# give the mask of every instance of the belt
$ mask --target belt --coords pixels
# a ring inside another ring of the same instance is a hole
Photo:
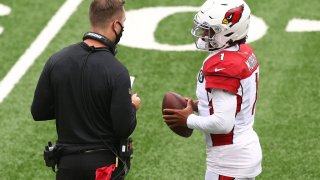
[[[61,154],[59,155],[64,156],[70,155],[81,154],[90,154],[98,152],[107,151],[108,151],[112,152],[108,149],[101,148],[99,149],[84,149],[78,150],[62,149]]]
[[[108,149],[90,149],[88,150],[81,150],[80,153],[86,154],[87,153],[91,153],[103,151],[111,151]]]

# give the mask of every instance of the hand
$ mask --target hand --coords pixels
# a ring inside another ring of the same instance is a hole
[[[189,116],[189,115],[193,113],[192,102],[192,100],[190,99],[188,99],[187,106],[186,108],[181,110],[177,109],[165,109],[162,111],[170,115],[163,115],[164,120],[165,118],[164,122],[171,124],[169,127],[172,128],[179,126],[182,126],[187,127],[187,119]]]
[[[141,105],[141,101],[136,92],[135,94],[134,94],[131,96],[132,102],[135,106],[136,110],[138,110],[139,109]]]
[[[198,112],[198,108],[199,100],[193,100],[193,105],[192,103],[193,107],[193,110],[196,112]]]
[[[197,100],[192,100],[191,98],[185,98],[186,101],[188,101],[188,99],[191,99],[192,101],[192,105],[193,111],[198,112],[198,105],[199,101]]]

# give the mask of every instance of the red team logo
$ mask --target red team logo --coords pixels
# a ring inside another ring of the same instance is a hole
[[[226,24],[230,26],[231,27],[237,23],[238,23],[241,18],[242,14],[244,10],[244,5],[241,5],[241,6],[231,9],[225,14],[225,18],[223,19],[222,24]]]

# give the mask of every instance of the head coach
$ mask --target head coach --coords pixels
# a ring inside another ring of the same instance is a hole
[[[83,41],[69,46],[52,55],[47,61],[41,74],[35,92],[31,108],[31,112],[35,121],[56,120],[57,142],[46,147],[44,155],[47,166],[58,167],[56,178],[60,180],[87,180],[105,178],[112,175],[111,179],[124,179],[130,166],[131,142],[130,136],[136,127],[136,112],[140,106],[140,98],[135,94],[131,95],[130,77],[127,68],[115,58],[116,46],[122,35],[125,19],[124,0],[93,0],[90,6],[89,14],[91,26],[91,31],[84,34]]]

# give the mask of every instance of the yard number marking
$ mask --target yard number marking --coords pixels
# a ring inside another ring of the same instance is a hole
[[[11,12],[11,8],[0,3],[0,16],[5,16],[10,14]],[[3,31],[4,29],[1,25],[0,28],[0,35]]]

